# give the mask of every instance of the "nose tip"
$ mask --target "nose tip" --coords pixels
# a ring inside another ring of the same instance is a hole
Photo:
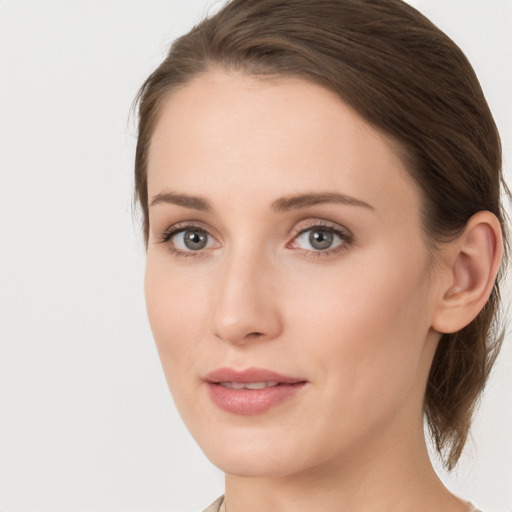
[[[246,317],[245,322],[243,318],[230,316],[232,317],[220,319],[218,320],[215,335],[221,339],[232,344],[242,345],[251,341],[260,340],[270,336],[270,329],[267,328],[267,332],[253,330],[253,328]]]
[[[214,307],[213,324],[214,336],[232,344],[242,345],[250,342],[268,340],[272,339],[279,335],[282,326],[278,307],[275,300],[274,287],[267,284],[271,278],[270,274],[266,274],[261,268],[252,270],[246,263],[242,268],[230,269],[225,275],[220,277],[219,293]]]
[[[273,309],[271,304],[264,304],[264,307],[257,308],[255,297],[251,297],[251,302],[247,301],[244,304],[239,301],[229,303],[226,301],[216,309],[214,333],[217,337],[231,344],[242,345],[250,342],[268,340],[275,338],[280,333],[280,324],[277,312]]]

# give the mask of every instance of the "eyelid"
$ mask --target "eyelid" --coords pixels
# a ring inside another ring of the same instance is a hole
[[[350,246],[354,244],[354,235],[349,229],[337,223],[320,219],[309,219],[304,223],[300,223],[294,227],[292,240],[287,245],[288,248],[302,252],[307,255],[317,257],[328,256],[347,250]],[[341,243],[335,247],[322,250],[310,250],[293,247],[290,245],[301,235],[316,228],[319,228],[333,233],[341,238]]]
[[[157,243],[162,244],[167,244],[169,252],[177,256],[184,257],[198,257],[203,255],[212,249],[212,247],[201,249],[196,251],[192,250],[183,250],[171,244],[171,238],[186,230],[195,230],[204,232],[209,237],[213,239],[215,248],[220,246],[217,236],[213,235],[210,227],[205,227],[201,221],[196,221],[192,220],[190,221],[185,221],[176,223],[170,226],[157,236]]]
[[[300,223],[299,223],[294,227],[292,235],[294,238],[303,233],[314,228],[322,228],[336,232],[338,232],[345,237],[349,238],[353,238],[352,232],[347,228],[339,224],[334,222],[321,219],[309,219]]]
[[[354,244],[354,237],[351,231],[347,228],[337,223],[321,219],[310,219],[297,223],[293,229],[291,241],[286,244],[286,247],[293,250],[300,251],[305,254],[316,257],[321,256],[329,256],[342,251],[347,250],[349,246]],[[157,236],[157,243],[168,244],[170,252],[180,256],[200,256],[210,251],[213,247],[193,251],[195,250],[184,251],[170,244],[171,238],[178,233],[188,230],[195,230],[203,231],[214,240],[214,249],[220,246],[219,238],[216,234],[212,234],[212,228],[205,226],[203,222],[191,220],[175,223],[169,227]],[[328,248],[323,250],[305,249],[294,247],[291,244],[302,234],[315,228],[327,230],[340,237],[341,243],[333,248]]]
[[[164,243],[168,241],[175,234],[188,229],[194,229],[205,232],[210,236],[217,240],[217,236],[212,234],[211,228],[204,225],[201,221],[196,221],[193,220],[180,222],[175,223],[168,227],[161,233],[157,235],[158,241],[160,243]]]

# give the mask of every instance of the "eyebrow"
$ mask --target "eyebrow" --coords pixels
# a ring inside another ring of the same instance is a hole
[[[331,203],[355,206],[363,207],[374,210],[373,206],[363,201],[347,195],[338,193],[324,192],[326,193],[307,193],[278,199],[272,203],[271,210],[278,212],[284,212],[295,209],[307,208],[308,207],[320,204]]]
[[[154,196],[150,202],[150,206],[162,203],[173,204],[196,210],[208,212],[212,210],[212,208],[208,201],[202,198],[185,194],[181,194],[170,192],[163,192]]]
[[[284,212],[292,210],[306,208],[320,204],[326,204],[331,203],[363,207],[374,210],[373,206],[363,201],[347,195],[338,193],[325,192],[323,193],[308,193],[280,198],[274,201],[271,206],[272,211],[277,212]],[[172,192],[163,192],[154,196],[150,203],[150,207],[161,203],[172,204],[201,211],[209,212],[213,210],[209,202],[203,198],[186,194],[180,194]]]

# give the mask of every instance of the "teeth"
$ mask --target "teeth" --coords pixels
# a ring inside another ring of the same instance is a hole
[[[246,389],[255,390],[262,389],[270,387],[276,387],[279,383],[275,381],[265,381],[263,382],[253,382],[249,383],[233,382],[220,382],[219,384],[225,387],[233,389]]]

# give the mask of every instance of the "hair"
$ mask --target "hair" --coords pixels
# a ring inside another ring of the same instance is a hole
[[[422,194],[422,226],[429,248],[435,250],[461,233],[471,216],[483,209],[492,212],[500,221],[507,250],[505,214],[500,199],[501,187],[508,192],[501,170],[501,146],[498,131],[474,71],[463,53],[450,38],[414,8],[399,0],[232,0],[213,16],[207,18],[173,43],[165,59],[140,88],[134,103],[138,110],[138,137],[135,161],[135,197],[142,209],[144,237],[147,245],[149,233],[147,177],[147,163],[151,140],[162,106],[172,93],[203,74],[220,69],[260,77],[296,77],[318,84],[334,92],[366,121],[398,143],[404,164]],[[500,294],[499,283],[504,270],[503,266],[486,305],[473,322],[458,332],[442,335],[431,367],[424,399],[425,419],[435,446],[446,467],[451,470],[459,459],[470,429],[472,417],[502,343],[503,333],[499,327]]]

